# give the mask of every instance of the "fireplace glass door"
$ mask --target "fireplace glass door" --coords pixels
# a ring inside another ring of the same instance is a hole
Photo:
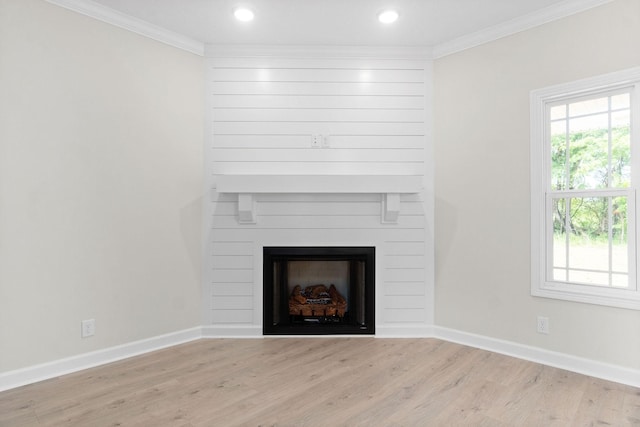
[[[374,275],[375,249],[371,247],[264,247],[264,334],[374,334]]]

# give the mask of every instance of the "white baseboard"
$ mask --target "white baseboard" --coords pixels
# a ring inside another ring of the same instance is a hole
[[[552,351],[517,343],[441,327],[435,326],[433,337],[448,341],[457,343],[546,365],[598,378],[636,387],[640,387],[640,370],[628,368],[571,355]]]
[[[11,371],[0,373],[0,391],[6,390],[90,368],[176,345],[202,338],[202,327],[196,327],[189,329],[175,332],[112,347],[33,366]]]
[[[384,325],[376,325],[375,338],[436,338],[477,348],[574,372],[623,384],[640,387],[640,370],[628,368],[571,355],[547,350],[518,343],[432,325],[417,324],[396,326]],[[261,326],[207,326],[203,327],[203,338],[263,338]],[[325,338],[330,336],[308,336],[313,337]],[[363,338],[369,335],[358,335]],[[303,336],[292,336],[299,339]],[[286,336],[277,336],[281,338]]]
[[[412,325],[392,326],[388,325],[382,326],[376,326],[376,331],[375,336],[378,338],[429,338],[434,337],[434,327],[431,325],[417,324],[419,325]]]
[[[263,336],[262,327],[253,325],[208,325],[202,327],[202,338],[262,338]]]
[[[238,325],[208,325],[167,334],[117,346],[4,373],[0,373],[0,391],[6,390],[90,368],[176,345],[203,338],[211,339],[216,338],[264,338],[261,327],[253,325],[248,326]],[[432,325],[415,325],[411,326],[377,326],[375,338],[436,338],[522,359],[586,375],[633,386],[640,387],[640,370],[632,369],[508,341]]]

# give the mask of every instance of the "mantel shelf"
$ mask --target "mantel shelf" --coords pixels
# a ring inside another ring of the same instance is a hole
[[[262,193],[271,193],[276,194],[289,193],[306,194],[311,193],[318,194],[322,193],[329,194],[340,193],[344,194],[375,193],[382,195],[381,204],[381,223],[397,223],[400,210],[400,194],[407,194],[418,193],[423,189],[422,176],[404,175],[221,175],[216,175],[216,191],[220,193],[236,193],[238,197],[238,223],[255,224],[257,220],[257,202],[254,195]]]
[[[405,193],[419,193],[423,186],[421,176],[410,175],[406,176],[400,175],[224,175],[216,175],[216,190],[221,193]]]

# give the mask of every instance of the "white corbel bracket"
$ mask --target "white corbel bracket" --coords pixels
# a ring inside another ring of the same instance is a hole
[[[342,194],[346,193],[359,194],[365,194],[376,193],[381,194],[381,224],[397,224],[400,211],[400,195],[421,193],[423,187],[422,182],[422,176],[386,175],[227,175],[221,174],[216,176],[216,190],[220,193],[236,193],[238,198],[238,223],[243,224],[257,224],[257,194]]]
[[[255,199],[255,195],[252,193],[238,193],[238,222],[242,224],[257,224],[257,205]]]
[[[384,224],[397,224],[400,211],[400,193],[382,193],[381,212],[381,222]]]

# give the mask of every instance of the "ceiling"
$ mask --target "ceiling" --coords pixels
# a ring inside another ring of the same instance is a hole
[[[542,17],[558,12],[568,14],[567,9],[580,10],[599,2],[591,0],[134,0],[93,0],[98,4],[187,37],[201,43],[229,45],[295,45],[330,46],[337,45],[360,46],[399,46],[416,47],[437,46],[491,28],[536,15]],[[234,20],[232,12],[237,6],[249,6],[255,11],[256,17],[254,21],[245,24]],[[401,17],[393,24],[380,24],[377,20],[377,13],[388,7],[396,8]]]

